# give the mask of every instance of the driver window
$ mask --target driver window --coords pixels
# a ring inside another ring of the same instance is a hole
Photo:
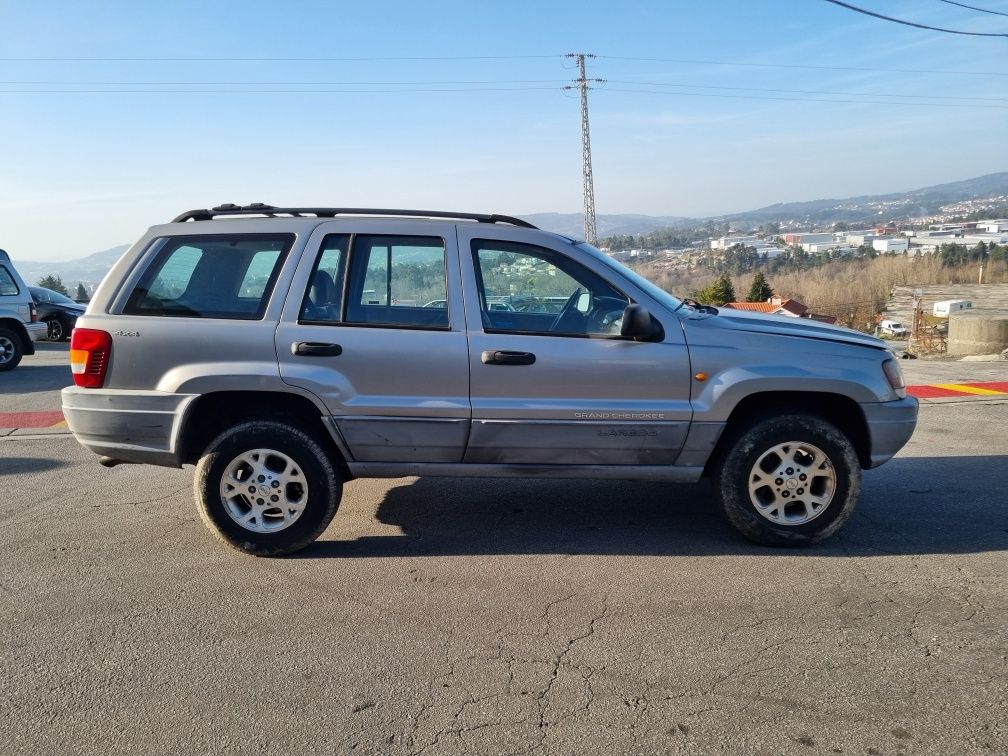
[[[629,302],[627,297],[596,274],[557,252],[537,246],[490,240],[472,240],[472,251],[478,280],[484,330],[572,336],[599,336],[618,335],[623,310]]]

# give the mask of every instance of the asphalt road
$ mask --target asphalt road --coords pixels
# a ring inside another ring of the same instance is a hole
[[[0,437],[0,598],[3,602],[0,739],[5,753],[422,753],[649,754],[666,753],[1008,753],[1008,596],[1007,401],[971,401],[925,404],[916,436],[892,463],[866,473],[862,504],[839,538],[798,552],[758,547],[741,540],[716,514],[707,487],[617,482],[410,479],[350,482],[338,515],[320,542],[295,559],[257,560],[229,550],[202,528],[191,502],[192,471],[130,466],[105,470],[67,434]],[[52,409],[54,370],[31,377],[62,357],[57,347],[0,380],[0,411]],[[983,381],[1005,368],[956,366],[944,370],[956,381],[975,368]]]

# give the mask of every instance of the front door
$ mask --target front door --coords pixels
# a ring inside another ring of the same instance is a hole
[[[454,225],[354,219],[352,234],[344,221],[323,223],[313,233],[295,276],[275,339],[283,381],[308,390],[323,399],[355,462],[461,462],[470,422],[467,347]]]
[[[672,465],[685,439],[691,418],[688,353],[678,321],[666,312],[662,341],[639,342],[619,337],[620,315],[630,301],[650,304],[644,294],[598,261],[581,263],[572,258],[573,245],[558,237],[556,244],[522,243],[511,241],[524,233],[513,229],[459,226],[459,250],[467,298],[472,427],[464,461],[473,463],[581,465]]]

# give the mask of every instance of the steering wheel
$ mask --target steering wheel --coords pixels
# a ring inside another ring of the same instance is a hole
[[[572,310],[582,291],[581,287],[577,287],[567,300],[556,318],[548,330],[553,331],[557,329],[567,314]]]
[[[623,313],[628,300],[611,296],[600,295],[593,299],[593,306],[587,315],[590,329],[592,333],[607,334],[619,334]]]

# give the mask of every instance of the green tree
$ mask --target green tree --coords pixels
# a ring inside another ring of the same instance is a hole
[[[59,276],[48,275],[38,280],[36,285],[43,288],[46,288],[64,295],[68,297],[68,291]]]
[[[87,291],[82,282],[79,282],[77,287],[75,300],[80,301],[87,301],[89,298]]]
[[[735,292],[730,276],[727,274],[723,274],[718,278],[712,284],[699,291],[697,298],[701,303],[717,306],[721,306],[729,302],[736,301]]]
[[[754,278],[750,289],[746,298],[746,302],[765,302],[773,295],[773,291],[766,280],[763,272],[757,272]]]

